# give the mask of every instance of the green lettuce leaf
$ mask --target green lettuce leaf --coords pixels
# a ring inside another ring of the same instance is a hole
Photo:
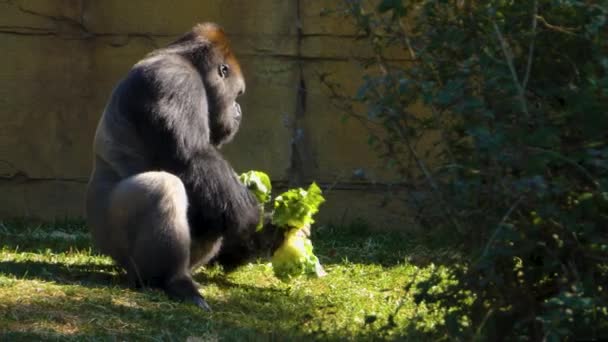
[[[325,200],[319,187],[313,182],[307,190],[300,188],[288,190],[274,199],[274,210],[272,218],[272,223],[277,226],[287,228],[301,228],[314,223],[313,215],[317,213],[319,207]]]
[[[239,180],[254,194],[260,203],[265,203],[269,201],[271,197],[271,192],[272,188],[270,180],[267,174],[263,172],[259,171],[252,171],[254,170],[243,173],[239,176]]]

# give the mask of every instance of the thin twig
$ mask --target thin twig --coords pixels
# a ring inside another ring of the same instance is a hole
[[[399,133],[409,151],[410,154],[414,159],[419,169],[423,172],[424,176],[427,180],[433,190],[436,194],[440,202],[444,204],[443,209],[448,220],[455,226],[458,231],[462,231],[460,223],[458,222],[450,209],[450,205],[443,199],[442,193],[432,175],[421,158],[418,155],[400,124],[396,124]]]
[[[570,35],[574,35],[577,33],[574,33],[580,29],[574,28],[566,28],[550,24],[546,20],[543,16],[537,15],[536,14],[536,18],[547,28],[551,30]]]
[[[508,44],[504,38],[495,20],[493,24],[495,30],[503,52],[505,59],[510,70],[513,81],[517,89],[518,93],[518,97],[521,103],[522,111],[526,116],[529,120],[530,117],[525,96],[524,88],[522,86],[517,75],[514,64],[513,59],[512,52]]]
[[[417,59],[417,56],[413,48],[408,34],[407,29],[401,18],[400,17],[398,21],[400,27],[402,31],[402,36],[406,47],[412,59],[415,60]]]
[[[527,64],[526,71],[522,85],[524,93],[528,83],[532,65],[535,46],[537,27],[538,0],[534,0],[534,10],[532,24],[532,36],[529,51]]]
[[[591,183],[595,188],[599,188],[600,186],[599,182],[595,179],[591,173],[582,166],[575,161],[570,159],[555,151],[547,149],[536,147],[532,147],[528,146],[527,148],[533,151],[545,153],[553,156],[563,161],[579,170],[582,174],[586,176]]]
[[[489,252],[489,250],[500,232],[501,232],[505,222],[506,222],[516,208],[521,202],[524,197],[523,195],[518,198],[508,210],[503,217],[499,223],[493,234],[486,244],[486,245],[482,254],[478,259],[478,261],[485,258]]]
[[[396,125],[399,135],[404,142],[410,154],[428,182],[440,203],[444,204],[442,207],[444,214],[447,219],[458,231],[462,231],[461,225],[451,211],[449,203],[444,199],[441,190],[431,173],[426,166],[423,160],[419,156],[407,135],[404,131],[402,126],[397,121]],[[388,73],[388,68],[383,57],[380,53],[376,53],[376,59],[382,74],[387,75]],[[408,39],[406,42],[408,49],[412,53],[412,57],[415,58],[415,53]],[[406,30],[403,26],[402,29]]]
[[[491,316],[494,314],[494,309],[489,309],[487,313],[484,316],[477,329],[476,330],[476,334],[475,334],[478,340],[481,340],[482,332],[483,329],[486,324]]]

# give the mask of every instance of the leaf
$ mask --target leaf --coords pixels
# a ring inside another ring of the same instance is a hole
[[[313,182],[307,190],[300,188],[288,190],[274,199],[274,210],[272,218],[272,223],[280,227],[291,228],[289,227],[301,228],[307,225],[314,223],[313,215],[317,213],[319,207],[325,200],[319,187]]]
[[[260,204],[260,220],[256,228],[256,231],[262,231],[264,224],[264,204],[270,200],[272,186],[269,178],[267,174],[260,171],[256,171],[252,170],[242,174],[239,176],[239,180],[252,192]]]
[[[272,186],[269,177],[266,173],[260,171],[256,171],[252,170],[242,174],[239,176],[239,180],[254,194],[260,203],[267,203],[270,199]]]
[[[393,11],[394,16],[402,16],[406,14],[406,10],[404,6],[403,5],[401,0],[384,0],[378,5],[377,9],[379,13],[385,13],[389,11]]]
[[[377,144],[378,142],[378,137],[375,135],[369,135],[368,138],[368,144],[369,146],[373,146]]]

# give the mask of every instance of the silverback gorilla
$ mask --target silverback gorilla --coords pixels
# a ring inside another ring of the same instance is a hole
[[[233,138],[241,122],[241,110],[236,98],[245,92],[245,83],[238,63],[221,28],[212,22],[198,25],[167,47],[153,51],[135,65],[114,89],[102,115],[95,134],[93,170],[89,181],[86,202],[87,219],[95,245],[101,252],[109,255],[126,271],[130,283],[136,287],[147,286],[161,288],[172,298],[191,302],[205,309],[210,309],[192,278],[192,270],[201,265],[218,262],[228,271],[278,247],[282,241],[282,234],[268,224],[261,233],[254,232],[260,218],[259,203],[240,182],[231,166],[220,154],[219,148]]]

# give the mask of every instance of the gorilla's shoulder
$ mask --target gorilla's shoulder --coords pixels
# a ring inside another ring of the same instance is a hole
[[[147,112],[152,108],[162,105],[175,105],[179,107],[188,107],[192,110],[201,105],[194,99],[200,99],[204,89],[203,82],[199,73],[189,60],[177,54],[167,53],[156,53],[148,56],[134,65],[127,75],[119,84],[116,89],[116,94],[119,108],[131,113],[139,111]]]
[[[203,86],[202,80],[198,71],[187,58],[173,53],[161,53],[153,54],[143,59],[135,64],[127,76],[126,81],[131,81],[139,87],[146,84],[154,88],[150,90],[161,90],[167,92],[174,92],[178,89],[182,93],[189,90],[194,86]]]

